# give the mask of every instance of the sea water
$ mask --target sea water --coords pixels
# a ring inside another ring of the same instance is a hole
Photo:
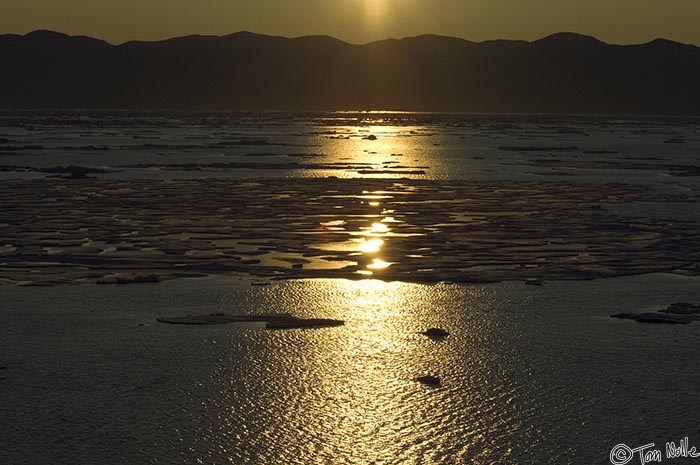
[[[539,287],[513,282],[479,285],[385,283],[377,280],[292,280],[255,287],[247,276],[225,276],[122,286],[0,287],[0,464],[121,464],[125,463],[240,464],[276,464],[609,463],[609,453],[618,443],[634,448],[652,443],[662,450],[667,441],[700,443],[697,418],[700,405],[697,345],[700,338],[700,325],[659,326],[609,318],[611,313],[655,311],[675,302],[700,302],[700,281],[696,278],[657,274],[604,280],[551,282]],[[692,165],[700,161],[698,121],[651,119],[640,120],[457,115],[326,114],[322,115],[44,114],[4,114],[0,126],[1,165],[35,168],[76,165],[102,169],[97,178],[237,177],[365,177],[356,166],[379,169],[393,162],[425,174],[382,174],[378,176],[473,180],[521,180],[581,182],[628,182],[688,194],[698,193],[695,176],[675,176],[669,166]],[[313,330],[270,331],[258,324],[196,327],[157,324],[157,316],[211,313],[279,313],[346,320],[344,327]],[[698,220],[695,210],[672,204],[634,205],[619,213]],[[7,168],[2,177],[45,177],[47,173]],[[445,340],[432,340],[419,333],[434,326],[451,332]],[[440,376],[441,387],[427,387],[414,380],[423,375]],[[566,160],[565,169],[541,165],[542,159]],[[620,161],[616,169],[576,163]]]
[[[632,447],[698,437],[697,414],[700,402],[697,346],[700,326],[649,326],[608,317],[617,311],[653,311],[675,301],[697,301],[700,293],[697,279],[663,274],[583,282],[554,282],[540,287],[511,283],[484,285],[421,285],[375,281],[313,280],[281,282],[265,287],[251,287],[249,280],[221,277],[119,287],[85,286],[42,288],[2,287],[2,380],[0,384],[3,446],[0,461],[7,464],[240,463],[416,464],[467,463],[605,463],[611,449],[622,442]],[[270,331],[256,324],[198,327],[157,324],[158,316],[218,312],[292,312],[296,315],[345,319],[344,327],[313,330]],[[451,336],[434,341],[419,333],[429,327],[447,327]],[[440,376],[442,387],[428,387],[414,381],[420,375]]]

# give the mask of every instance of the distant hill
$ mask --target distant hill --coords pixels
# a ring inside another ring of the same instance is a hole
[[[659,39],[640,45],[619,46],[607,44],[587,36],[562,32],[533,42],[500,40],[477,43],[455,38],[430,35],[354,45],[321,35],[291,39],[241,32],[225,36],[190,36],[155,42],[130,42],[116,46],[90,37],[75,37],[48,31],[37,31],[24,35],[0,35],[0,109],[181,109],[204,110],[342,110],[373,109],[481,112],[660,114],[700,115],[700,47]]]

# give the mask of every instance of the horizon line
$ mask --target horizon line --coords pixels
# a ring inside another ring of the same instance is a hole
[[[49,33],[74,38],[85,38],[100,41],[116,47],[134,43],[157,43],[192,37],[213,38],[224,38],[239,35],[248,35],[289,40],[295,40],[313,38],[328,38],[352,46],[365,46],[384,42],[408,40],[426,37],[433,37],[457,40],[472,44],[485,44],[495,42],[519,42],[531,44],[558,36],[568,36],[592,39],[604,45],[625,47],[632,46],[641,46],[660,41],[670,42],[675,44],[700,48],[698,44],[681,42],[663,37],[657,37],[646,42],[625,44],[606,42],[592,35],[570,31],[558,31],[533,40],[500,38],[475,41],[463,37],[432,33],[426,33],[402,37],[389,37],[362,43],[353,43],[328,34],[312,34],[297,36],[286,36],[255,32],[248,30],[241,30],[222,35],[212,34],[203,34],[195,33],[151,40],[141,40],[137,39],[116,43],[97,37],[81,34],[70,34],[50,29],[36,29],[24,34],[14,33],[0,33],[0,37],[9,36],[27,37],[39,33]]]

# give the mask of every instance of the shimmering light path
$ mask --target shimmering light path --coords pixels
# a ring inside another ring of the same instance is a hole
[[[237,271],[267,278],[331,277],[356,278],[365,277],[416,282],[584,279],[665,271],[695,275],[700,257],[700,229],[695,222],[628,217],[600,211],[602,206],[635,201],[693,201],[693,196],[660,194],[647,188],[618,184],[595,185],[537,182],[468,183],[443,181],[306,179],[233,181],[209,179],[185,181],[29,180],[5,181],[0,187],[0,195],[10,200],[0,212],[0,282],[40,285],[143,282]]]

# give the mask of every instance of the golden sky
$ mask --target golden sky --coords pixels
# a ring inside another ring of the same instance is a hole
[[[413,36],[428,33],[455,36],[477,41],[499,38],[535,40],[555,32],[568,31],[588,34],[610,43],[641,43],[659,37],[700,45],[700,0],[362,0],[0,0],[0,33],[25,33],[37,29],[49,29],[76,35],[87,35],[118,43],[130,40],[155,40],[191,34],[223,35],[242,30],[293,37],[305,35],[324,34],[354,43],[363,43],[384,38]]]

